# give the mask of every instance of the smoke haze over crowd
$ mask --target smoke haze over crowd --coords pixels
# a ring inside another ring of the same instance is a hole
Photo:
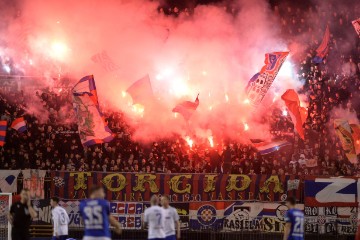
[[[17,1],[17,6],[6,3],[1,12],[6,23],[1,27],[2,41],[10,43],[0,51],[11,55],[20,68],[24,69],[25,75],[52,75],[57,72],[75,79],[91,74],[95,76],[100,102],[105,108],[119,109],[129,116],[129,124],[137,129],[135,138],[141,139],[169,135],[175,132],[185,136],[187,132],[187,125],[183,118],[172,113],[171,109],[178,103],[184,100],[195,100],[196,95],[200,93],[200,105],[190,122],[195,135],[206,138],[213,134],[246,140],[251,137],[268,138],[268,125],[262,122],[261,118],[266,115],[270,105],[281,104],[280,95],[290,88],[299,89],[302,85],[294,74],[291,58],[299,50],[300,43],[292,42],[291,44],[280,36],[280,20],[274,15],[268,2],[261,0],[244,0],[235,2],[239,13],[235,16],[225,11],[222,5],[198,5],[191,16],[186,16],[183,12],[177,18],[158,13],[159,2],[116,0],[103,1],[97,0],[85,1],[31,0]],[[287,59],[260,107],[254,112],[247,103],[244,90],[250,78],[263,67],[264,53],[276,51],[291,51]],[[153,106],[142,112],[133,107],[131,97],[124,92],[134,82],[147,74],[150,76],[155,98]],[[108,72],[91,60],[92,55],[105,51],[120,69]],[[43,84],[52,87],[57,83],[45,78]],[[247,123],[252,131],[245,131]],[[38,69],[48,69],[46,74]],[[69,85],[75,85],[76,80]]]

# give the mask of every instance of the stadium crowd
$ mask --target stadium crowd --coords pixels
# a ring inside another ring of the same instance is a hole
[[[221,144],[213,148],[204,140],[201,144],[197,143],[190,148],[183,138],[175,135],[170,139],[161,139],[149,145],[144,145],[132,140],[132,128],[126,124],[123,113],[105,110],[104,114],[110,128],[117,136],[112,142],[88,147],[82,147],[71,113],[71,94],[69,90],[46,89],[33,93],[38,104],[42,106],[44,119],[35,118],[31,111],[25,111],[28,100],[34,101],[29,92],[3,89],[0,94],[0,112],[2,120],[7,120],[9,125],[16,117],[24,116],[27,123],[27,131],[22,133],[9,129],[6,138],[6,145],[0,149],[0,169],[24,169],[31,168],[48,170],[137,172],[156,173],[205,173],[215,172],[251,174],[302,174],[339,176],[344,175],[360,175],[360,165],[354,165],[349,162],[333,129],[331,121],[336,115],[336,109],[342,109],[360,119],[360,81],[359,77],[360,59],[360,47],[359,40],[349,48],[348,39],[339,29],[352,27],[350,19],[360,16],[360,9],[354,7],[353,12],[338,12],[335,7],[320,12],[316,7],[306,11],[289,6],[279,8],[274,5],[274,11],[280,18],[283,34],[292,38],[301,37],[304,32],[312,36],[303,54],[293,57],[297,59],[298,77],[304,84],[299,93],[306,95],[308,104],[308,115],[305,125],[305,140],[300,139],[294,132],[294,127],[289,116],[285,116],[280,109],[275,108],[267,119],[274,138],[288,140],[293,144],[269,155],[259,155],[253,145],[240,143],[233,140],[218,139]],[[312,58],[324,32],[324,28],[315,28],[306,22],[309,17],[314,18],[314,26],[323,26],[321,19],[328,19],[331,24],[332,41],[329,55],[323,64],[313,64]],[[237,12],[233,8],[230,12]]]

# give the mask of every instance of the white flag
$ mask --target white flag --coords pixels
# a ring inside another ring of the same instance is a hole
[[[20,172],[20,170],[0,170],[0,186],[1,192],[6,193],[10,193],[17,192],[17,178]]]

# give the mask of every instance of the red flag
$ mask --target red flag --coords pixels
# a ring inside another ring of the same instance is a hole
[[[193,113],[197,108],[199,104],[199,100],[198,95],[195,101],[196,102],[186,101],[185,101],[181,103],[176,106],[175,107],[172,111],[173,112],[177,112],[181,114],[185,119],[187,121],[189,120]]]
[[[146,75],[146,76],[138,80],[130,86],[127,90],[127,92],[131,95],[133,102],[133,104],[141,104],[145,106],[153,96],[153,93],[149,75]]]
[[[327,26],[321,43],[317,49],[316,52],[317,53],[313,60],[315,64],[316,63],[321,63],[328,53],[329,51],[330,35],[329,26]]]
[[[307,115],[307,110],[304,108],[300,106],[300,103],[299,98],[296,92],[292,89],[288,89],[281,97],[288,109],[294,125],[296,130],[302,139],[304,139],[304,132],[303,125],[306,119]]]

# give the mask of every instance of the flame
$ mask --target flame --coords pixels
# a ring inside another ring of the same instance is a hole
[[[69,49],[65,43],[58,41],[54,41],[51,45],[50,54],[52,57],[58,60],[64,60],[69,50]]]
[[[193,140],[188,136],[186,136],[185,139],[188,144],[191,149],[193,145]]]
[[[209,143],[211,147],[214,147],[213,136],[209,136],[208,139]]]
[[[244,122],[243,125],[244,123],[244,131],[248,131],[249,129],[249,125],[248,124]]]
[[[121,94],[122,94],[122,98],[125,98],[127,94],[125,91],[122,91]]]
[[[177,118],[178,117],[178,113],[176,111],[174,114],[174,118]]]
[[[225,101],[228,102],[229,102],[229,98],[227,94],[225,94]]]
[[[136,104],[132,105],[132,111],[137,114],[141,116],[142,118],[143,116],[144,110],[144,106],[140,104]]]

